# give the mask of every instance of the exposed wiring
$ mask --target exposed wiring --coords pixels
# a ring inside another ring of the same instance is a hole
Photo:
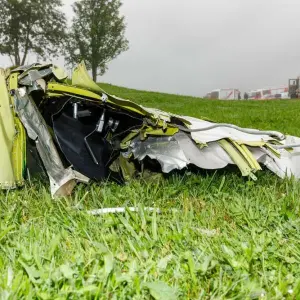
[[[213,129],[220,127],[225,127],[234,129],[248,134],[261,135],[268,135],[273,137],[277,137],[279,140],[283,140],[286,138],[285,137],[282,133],[275,131],[264,131],[253,129],[242,128],[235,125],[223,123],[217,123],[219,124],[215,124],[202,128],[190,129],[180,125],[173,125],[175,126],[181,130],[185,132],[190,132],[188,133],[205,131]]]
[[[109,141],[112,147],[112,150],[114,151],[118,151],[121,149],[117,148],[114,148],[112,144],[112,143],[116,137],[117,137],[129,131],[133,131],[132,130],[140,128],[140,126],[135,126],[131,127],[127,129],[126,130],[114,135],[110,140],[111,141]],[[108,161],[105,166],[107,166],[111,164],[111,162],[117,158],[119,154],[116,155],[116,153],[114,156],[113,151],[110,156]],[[106,137],[105,138],[106,140]]]
[[[288,144],[286,145],[275,145],[277,146],[272,145],[272,147],[274,147],[276,149],[280,149],[295,148],[300,147],[300,144]]]
[[[86,136],[84,138],[84,142],[93,160],[96,165],[99,165],[99,163],[96,157],[89,144],[87,140],[87,138],[91,136],[94,132],[95,133],[97,128],[96,127],[93,131]]]
[[[124,112],[115,110],[114,113],[118,114],[125,115],[133,119],[135,119],[139,121],[141,121],[141,118],[137,117],[134,116]]]
[[[113,135],[113,138],[112,136],[111,141],[115,139],[117,137],[124,134],[125,133],[129,131],[132,131],[136,129],[140,129],[141,127],[140,125],[136,125],[134,126],[133,126],[125,130]]]

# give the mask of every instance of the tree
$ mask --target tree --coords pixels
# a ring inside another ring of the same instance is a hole
[[[124,35],[126,27],[124,20],[124,16],[120,16],[119,10],[122,4],[121,4],[120,0],[82,0],[80,1],[76,1],[73,5],[73,10],[75,15],[73,19],[69,35],[66,51],[66,58],[68,62],[74,65],[82,60],[84,60],[88,69],[92,71],[92,76],[95,82],[98,75],[103,75],[107,69],[107,63],[117,57],[119,54],[128,49],[128,42]]]
[[[63,6],[61,0],[0,0],[0,54],[9,56],[14,65],[24,65],[29,53],[34,53],[43,58],[49,56],[58,54],[65,39],[65,35],[66,21],[64,13],[59,9]]]

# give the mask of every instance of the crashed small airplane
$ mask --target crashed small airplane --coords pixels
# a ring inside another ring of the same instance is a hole
[[[84,63],[78,64],[70,80],[63,70],[51,64],[36,64],[0,70],[0,187],[5,190],[23,186],[31,168],[28,157],[35,153],[49,179],[51,193],[53,197],[70,195],[77,182],[100,181],[109,178],[122,182],[138,175],[147,170],[165,173],[194,166],[208,170],[220,169],[232,164],[239,168],[243,176],[249,176],[255,180],[255,173],[264,165],[280,177],[291,176],[300,177],[300,139],[292,136],[286,136],[279,132],[242,128],[229,124],[217,123],[185,116],[181,116],[142,106],[132,102],[107,93],[98,86],[89,76]]]

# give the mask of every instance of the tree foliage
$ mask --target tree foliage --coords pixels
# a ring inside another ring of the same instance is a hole
[[[126,25],[124,21],[124,16],[120,15],[119,10],[122,4],[120,0],[83,0],[74,2],[73,9],[75,14],[69,34],[67,49],[67,59],[72,65],[84,60],[88,68],[92,71],[93,78],[96,82],[96,76],[104,74],[107,68],[107,63],[128,49],[128,42],[125,36]]]
[[[39,56],[44,58],[47,56],[58,54],[65,37],[66,20],[64,13],[59,9],[63,6],[61,0],[0,0],[0,54],[9,56],[13,64],[18,65],[24,65],[29,53],[35,53]]]

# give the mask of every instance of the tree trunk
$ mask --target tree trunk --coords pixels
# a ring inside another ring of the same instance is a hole
[[[17,45],[15,45],[14,58],[14,62],[16,66],[20,66],[20,58],[18,49]]]
[[[15,38],[14,45],[14,54],[15,66],[20,66],[20,60],[19,49],[19,45],[18,40],[19,39]]]
[[[27,50],[25,50],[26,52],[24,54],[21,65],[25,65],[26,60],[27,56]]]
[[[92,76],[94,81],[97,82],[97,66],[92,66]]]
[[[15,62],[16,67],[17,66],[20,66],[20,61],[19,54],[15,54],[14,58]]]
[[[25,44],[24,55],[22,61],[21,65],[22,64],[23,65],[25,64],[28,53],[28,51],[30,36],[31,27],[33,26],[35,22],[32,22],[31,17],[31,9],[28,17],[29,21],[27,22],[26,33],[26,40]]]

